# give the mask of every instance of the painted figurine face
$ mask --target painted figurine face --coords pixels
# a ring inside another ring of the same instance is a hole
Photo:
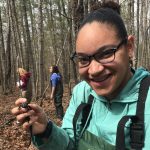
[[[78,60],[78,66],[79,72],[82,78],[88,82],[88,83],[93,89],[97,94],[109,98],[107,99],[111,99],[114,98],[117,94],[125,85],[129,79],[132,75],[131,70],[130,72],[129,59],[132,54],[133,56],[133,37],[128,37],[128,39],[120,39],[117,37],[117,33],[114,27],[105,23],[104,24],[95,21],[95,22],[85,24],[80,30],[77,37],[76,44],[76,52]],[[127,40],[127,42],[123,41]]]

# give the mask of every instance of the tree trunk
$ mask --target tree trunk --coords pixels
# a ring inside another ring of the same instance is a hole
[[[39,92],[40,98],[43,94],[44,90],[44,80],[45,82],[44,75],[44,61],[43,57],[44,49],[44,38],[43,23],[43,11],[42,13],[43,0],[39,0],[39,8],[38,6],[39,14],[39,21],[38,25],[39,39],[38,43],[39,47],[39,87],[40,87]]]
[[[136,57],[135,68],[137,68],[139,61],[139,0],[137,0],[137,19],[136,17],[137,21],[137,33],[136,38],[137,36],[136,47]]]
[[[34,64],[32,49],[31,43],[30,32],[28,23],[28,19],[26,7],[26,2],[28,1],[22,0],[22,8],[24,20],[25,26],[26,35],[26,39],[23,40],[26,42],[25,53],[25,66],[24,68],[28,71],[32,72],[36,70],[33,70]],[[31,84],[27,87],[29,87],[28,91],[29,95],[28,100],[29,98],[29,101],[33,98],[31,97],[32,93],[32,85],[35,85],[33,84],[32,83],[34,81],[33,79],[34,75],[31,79],[33,80],[32,81],[31,83],[31,80],[30,81],[28,84]]]
[[[0,49],[1,53],[0,51],[1,55],[1,59],[0,57],[1,65],[1,71],[2,69],[1,76],[2,81],[1,79],[2,85],[2,93],[5,94],[6,94],[6,70],[5,72],[6,65],[6,61],[5,48],[4,44],[3,29],[2,22],[1,13],[1,9],[0,11]]]

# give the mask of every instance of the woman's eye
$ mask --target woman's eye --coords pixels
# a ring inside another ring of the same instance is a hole
[[[113,55],[114,54],[114,50],[116,49],[111,49],[107,50],[102,53],[96,56],[98,57],[104,59],[102,58],[107,58]]]
[[[90,61],[89,60],[89,58],[87,57],[78,57],[78,62],[83,63]]]

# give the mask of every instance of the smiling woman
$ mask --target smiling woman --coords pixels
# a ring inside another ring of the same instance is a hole
[[[116,31],[118,27],[111,26],[107,22],[105,23],[98,22],[94,20],[93,22],[87,22],[80,30],[77,37],[76,48],[76,52],[78,56],[80,53],[80,57],[81,59],[81,54],[87,55],[94,56],[99,54],[103,55],[100,59],[101,60],[96,59],[92,59],[86,64],[81,64],[81,62],[78,62],[79,70],[79,72],[82,78],[88,82],[89,84],[98,95],[104,96],[110,99],[111,98],[115,97],[116,95],[131,77],[132,76],[132,72],[130,71],[129,56],[133,57],[133,37],[131,36],[127,37],[126,35],[122,40],[119,35],[117,36],[118,31]],[[110,51],[110,49],[114,51],[108,58],[107,56],[109,55],[104,56],[105,53],[106,51]],[[110,11],[112,11],[111,8]],[[99,13],[99,11],[96,12]],[[88,17],[87,20],[89,19]],[[86,32],[89,31],[91,32]]]
[[[76,50],[72,57],[72,59],[78,67],[79,72],[83,80],[74,88],[69,106],[63,119],[63,123],[61,128],[58,127],[52,122],[47,119],[46,115],[38,105],[30,104],[33,112],[27,113],[23,113],[19,110],[15,108],[11,111],[23,120],[26,116],[32,116],[28,124],[24,124],[24,128],[28,129],[31,124],[33,127],[33,142],[39,149],[50,150],[88,150],[86,149],[95,150],[122,150],[129,149],[148,150],[150,147],[149,137],[150,133],[149,119],[150,121],[150,113],[149,109],[150,105],[150,95],[146,93],[144,98],[139,94],[142,90],[139,84],[145,85],[149,80],[150,73],[143,68],[133,69],[130,64],[134,53],[134,38],[132,35],[128,35],[123,21],[119,13],[120,7],[116,2],[109,1],[101,5],[101,8],[87,15],[81,24],[76,41]],[[20,99],[16,101],[17,106],[25,100]],[[135,116],[137,111],[141,113],[140,117]],[[144,108],[144,99],[147,95],[145,109]],[[117,132],[120,126],[121,124],[121,132]],[[121,117],[125,118],[120,124]],[[141,98],[139,106],[138,96]],[[149,83],[145,86],[149,89]],[[117,143],[121,143],[119,147]],[[126,126],[122,126],[124,123]]]

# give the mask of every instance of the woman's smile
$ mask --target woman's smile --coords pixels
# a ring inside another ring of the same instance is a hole
[[[89,82],[89,83],[92,87],[99,88],[103,88],[109,86],[112,75],[109,74],[104,76],[103,77],[90,79]]]

